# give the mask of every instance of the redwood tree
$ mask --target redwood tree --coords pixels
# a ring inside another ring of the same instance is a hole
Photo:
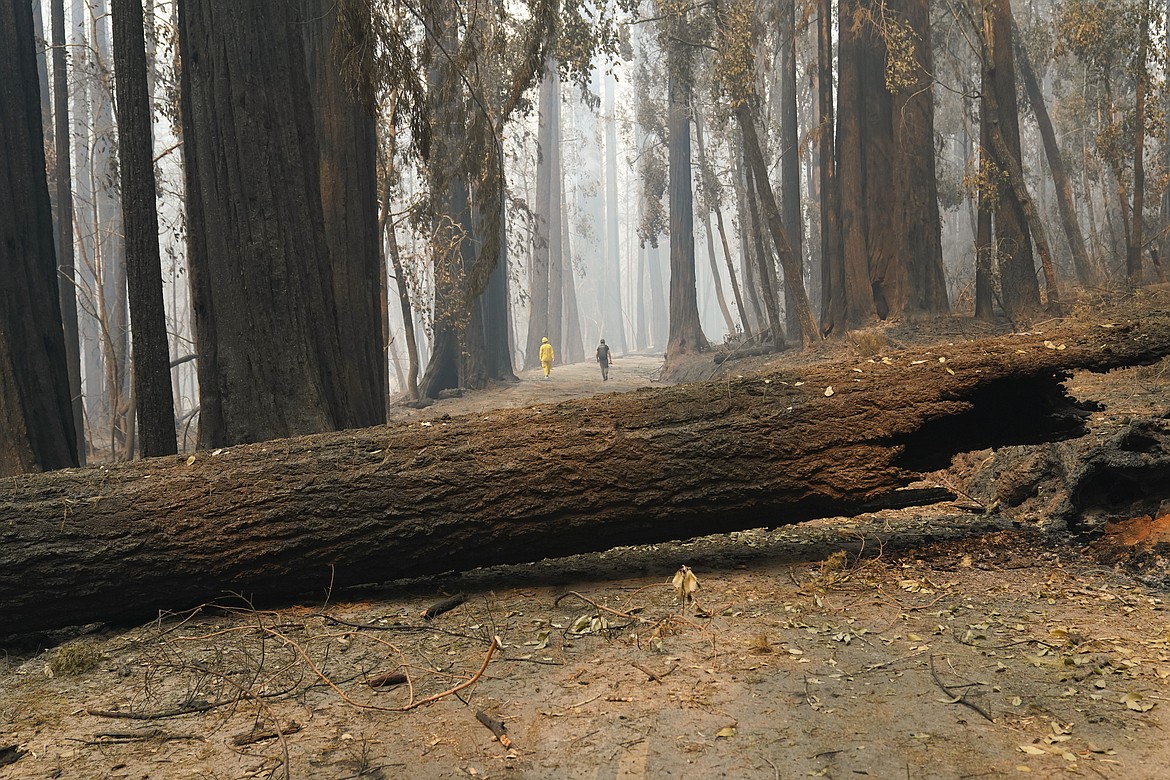
[[[187,0],[179,5],[179,34],[182,59],[182,111],[187,187],[189,262],[199,359],[201,447],[219,446],[336,429],[349,419],[329,257],[323,224],[316,144],[302,38],[294,7],[287,4],[236,3],[229,0]]]
[[[77,466],[75,436],[60,305],[52,221],[47,180],[31,5],[27,2],[0,3],[0,150],[0,242],[0,372],[0,476]]]

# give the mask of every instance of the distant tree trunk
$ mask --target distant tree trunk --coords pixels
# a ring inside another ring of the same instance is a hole
[[[651,332],[653,339],[653,343],[657,349],[665,351],[669,336],[670,320],[669,310],[666,296],[668,281],[663,279],[663,265],[661,246],[654,243],[647,251],[647,263],[649,270],[649,283],[651,303]]]
[[[133,389],[138,421],[139,452],[146,457],[177,453],[175,416],[173,407],[169,351],[163,297],[155,192],[152,131],[142,8],[139,0],[112,0],[114,57],[117,73],[117,115],[130,315],[134,324],[132,335],[133,364]]]
[[[767,327],[761,324],[760,331],[762,340],[766,340],[778,346],[784,344],[784,325],[780,318],[779,301],[775,283],[774,261],[765,239],[765,234],[760,213],[760,201],[754,169],[745,160],[746,188],[745,196],[747,201],[750,220],[750,229],[749,233],[753,250],[751,256],[754,261],[753,269],[756,289],[763,300],[763,307],[767,317]]]
[[[669,84],[667,125],[669,162],[670,287],[670,331],[666,351],[668,361],[707,350],[708,343],[701,326],[697,302],[693,215],[693,197],[691,163],[690,107],[692,86],[681,43],[673,42],[668,46],[667,63]]]
[[[302,30],[319,157],[320,192],[333,286],[333,296],[342,352],[338,357],[349,417],[338,423],[344,427],[365,427],[385,422],[388,364],[383,360],[380,303],[380,267],[375,125],[372,106],[363,107],[346,81],[333,50],[339,11],[336,3],[325,0],[301,0]]]
[[[1020,161],[1021,153],[1014,62],[1011,46],[1011,0],[983,0],[983,40],[987,43],[984,58],[988,60],[990,89],[983,93],[985,119],[993,130],[997,125],[1007,152],[1008,160],[996,149],[994,132],[990,136],[993,145],[988,151],[999,170],[1008,172],[1012,159]],[[1023,207],[1010,187],[1000,187],[995,210],[995,229],[996,255],[998,259],[1002,302],[1008,316],[1017,322],[1029,320],[1040,307],[1039,287],[1032,250],[1031,237]]]
[[[179,37],[183,60],[183,129],[187,167],[189,261],[199,357],[201,447],[212,447],[334,429],[350,419],[342,381],[332,282],[320,200],[318,160],[301,36],[293,8],[285,4],[240,4],[226,0],[189,0],[179,5]]]
[[[1013,18],[1013,40],[1017,64],[1036,119],[1045,150],[1046,158],[1056,191],[1058,210],[1063,228],[1069,245],[1078,279],[1082,285],[1093,286],[1100,282],[1099,273],[1090,260],[1077,216],[1072,187],[1059,147],[1043,94],[1019,35],[1019,31]]]
[[[419,396],[418,380],[419,370],[419,358],[409,286],[405,277],[400,255],[395,226],[390,218],[390,193],[389,186],[385,186],[382,198],[382,229],[385,240],[385,252],[390,262],[396,285],[397,296],[404,327],[404,338],[408,359],[408,366],[403,391],[409,400],[417,400]],[[395,143],[392,135],[389,143],[390,151],[388,157],[393,158]],[[392,126],[389,132],[393,133]]]
[[[0,232],[0,353],[0,478],[27,472],[65,468],[78,465],[76,436],[59,287],[52,218],[46,173],[45,154],[31,3],[20,1],[0,4],[0,140]],[[68,197],[60,203],[63,212],[71,208]],[[63,75],[63,56],[59,57],[55,65]],[[63,13],[59,30],[63,38]],[[59,111],[65,95],[56,103]]]
[[[130,327],[128,305],[128,287],[122,206],[117,183],[119,179],[114,101],[112,36],[108,0],[97,0],[93,3],[92,44],[94,82],[92,111],[94,138],[92,161],[96,251],[101,272],[101,290],[104,332],[106,386],[110,409],[111,456],[115,458],[133,457],[134,421],[130,360]]]
[[[801,210],[799,135],[797,117],[796,54],[796,31],[795,0],[782,0],[778,3],[780,54],[781,65],[780,74],[780,160],[781,176],[780,197],[782,212],[782,222],[787,233],[794,256],[802,272],[804,253],[802,208]],[[794,333],[800,329],[800,305],[795,288],[788,279],[786,270],[785,287],[786,330]]]
[[[605,232],[606,244],[604,265],[603,310],[608,313],[603,318],[604,336],[616,354],[627,352],[621,285],[619,237],[617,191],[617,126],[615,100],[615,77],[610,73],[603,75],[604,85],[605,173]]]
[[[484,330],[487,353],[486,357],[488,375],[491,379],[514,382],[518,378],[514,375],[509,339],[509,288],[508,265],[508,241],[500,241],[499,246],[500,256],[490,276],[488,285],[483,297]],[[506,203],[501,199],[500,210],[501,232],[506,224]]]
[[[564,341],[564,263],[562,233],[564,229],[562,203],[564,199],[562,165],[561,134],[561,91],[559,79],[553,79],[553,95],[548,116],[550,124],[548,153],[550,158],[550,187],[547,208],[549,252],[548,315],[547,337],[552,345],[558,362],[565,362],[567,358]],[[547,149],[542,146],[542,153]]]
[[[74,212],[72,195],[68,101],[69,93],[66,62],[64,9],[62,0],[52,0],[51,7],[55,157],[55,175],[56,199],[58,207],[56,244],[57,250],[57,269],[61,279],[59,285],[59,310],[64,330],[65,361],[68,372],[68,389],[71,400],[73,433],[69,438],[76,448],[75,463],[86,465],[86,446],[83,396],[81,388],[80,359],[74,249]]]
[[[746,106],[742,104],[736,111],[738,122],[743,136],[746,160],[751,170],[763,212],[763,221],[767,225],[785,275],[785,283],[792,286],[802,342],[806,347],[820,340],[820,335],[812,314],[804,284],[800,261],[794,254],[783,226],[782,221],[767,174],[767,168],[759,143],[754,124]]]
[[[832,0],[818,0],[817,41],[817,103],[820,122],[817,132],[817,140],[820,195],[821,263],[821,332],[827,334],[844,321],[845,286],[838,199],[839,193],[834,139],[835,135],[835,114],[833,102],[833,45]]]
[[[549,290],[551,241],[550,230],[551,219],[552,167],[555,138],[552,134],[555,126],[553,115],[557,111],[556,68],[555,63],[550,61],[540,86],[538,102],[539,123],[537,140],[538,148],[536,194],[534,217],[533,248],[529,273],[529,313],[524,368],[529,369],[539,366],[539,350],[542,338],[546,337],[549,327]]]
[[[754,200],[748,193],[749,172],[744,162],[743,151],[742,134],[737,134],[735,139],[739,141],[733,153],[732,165],[734,173],[737,212],[741,229],[741,264],[744,294],[749,304],[751,330],[758,335],[770,329],[770,324],[766,320],[766,313],[761,306],[755,272],[756,264],[755,256],[763,254],[760,232],[757,221],[753,216]]]
[[[702,116],[696,109],[694,116],[695,122],[695,133],[699,156],[699,164],[704,180],[710,184],[710,208],[715,214],[726,266],[728,270],[730,284],[732,288],[743,333],[750,337],[746,314],[725,230],[719,198],[716,192],[715,177],[705,146]],[[718,302],[726,322],[729,334],[736,335],[735,323],[729,311],[720,279],[711,230],[710,213],[706,220],[706,231],[708,239],[708,252],[711,260],[712,270]]]
[[[991,156],[990,117],[985,103],[980,111],[979,166],[981,184],[977,193],[977,211],[975,235],[975,271],[974,316],[981,320],[991,320],[994,315],[994,261],[997,250],[993,233],[993,201],[995,194],[989,182],[984,179],[995,166]],[[981,57],[981,71],[980,94],[985,95],[991,93],[991,76],[990,63]]]
[[[563,297],[563,317],[564,321],[563,340],[564,362],[571,363],[584,361],[586,353],[581,326],[577,294],[576,275],[574,271],[570,235],[567,197],[565,192],[563,172],[562,170],[560,207],[561,213],[561,255],[563,262],[562,287]]]

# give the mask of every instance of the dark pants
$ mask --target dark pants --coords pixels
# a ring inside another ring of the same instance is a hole
[[[608,379],[609,363],[605,361],[599,361],[600,366],[602,375],[604,381]]]

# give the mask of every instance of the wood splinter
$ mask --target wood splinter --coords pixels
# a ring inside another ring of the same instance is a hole
[[[504,722],[496,719],[486,713],[482,710],[476,710],[476,719],[491,731],[502,746],[508,749],[512,748],[512,742],[506,733]]]

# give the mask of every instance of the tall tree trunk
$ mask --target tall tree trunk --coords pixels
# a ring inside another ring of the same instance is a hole
[[[1143,284],[1142,254],[1144,235],[1145,166],[1144,161],[1147,83],[1149,79],[1147,72],[1147,53],[1150,34],[1149,26],[1148,0],[1142,0],[1142,10],[1140,16],[1140,31],[1141,39],[1134,66],[1136,70],[1133,175],[1133,201],[1131,239],[1127,247],[1126,267],[1128,283],[1133,287]]]
[[[833,47],[832,0],[818,0],[817,39],[817,104],[820,121],[817,133],[817,139],[820,199],[821,259],[821,331],[826,335],[839,325],[844,325],[845,285],[839,214],[839,183],[837,175],[835,143],[835,112],[833,102]]]
[[[782,0],[778,3],[781,70],[780,68],[780,159],[781,177],[780,196],[783,224],[799,267],[803,270],[804,248],[800,185],[799,133],[797,119],[796,46],[796,31],[795,0]],[[786,328],[790,333],[800,329],[800,305],[795,288],[788,279],[786,270],[785,287]]]
[[[550,158],[550,180],[549,201],[547,206],[549,254],[548,307],[548,326],[546,335],[553,346],[557,362],[564,362],[566,358],[563,335],[564,329],[564,265],[562,232],[565,228],[563,221],[562,202],[565,196],[562,169],[561,128],[561,89],[559,79],[554,79],[553,84],[553,94],[549,109],[548,120],[550,124],[548,153]]]
[[[1078,279],[1083,286],[1094,286],[1100,283],[1099,273],[1090,260],[1077,216],[1072,186],[1056,137],[1041,88],[1019,35],[1018,28],[1013,17],[1013,40],[1017,65],[1036,119],[1044,147],[1046,158],[1055,188],[1059,215],[1069,245]]]
[[[349,418],[343,385],[328,252],[323,225],[316,145],[301,36],[293,8],[284,4],[240,4],[226,0],[189,0],[179,5],[179,36],[183,59],[183,129],[187,166],[189,261],[199,354],[200,404],[200,445],[210,447],[334,429]]]
[[[534,218],[533,247],[529,272],[529,313],[524,365],[525,370],[539,366],[539,350],[542,338],[547,336],[549,325],[549,284],[551,239],[549,230],[551,221],[552,166],[555,140],[551,134],[553,126],[552,114],[557,108],[554,104],[557,92],[555,87],[556,73],[555,63],[550,61],[540,86],[538,101],[539,124],[537,137],[538,151]]]
[[[0,478],[27,472],[71,467],[78,464],[76,437],[59,288],[65,282],[58,277],[46,166],[32,11],[29,2],[0,3],[0,136],[0,228],[0,351]],[[64,200],[61,211],[70,208]]]
[[[999,169],[1011,175],[1009,168],[1012,160],[1019,161],[1021,157],[1014,60],[1011,47],[1011,0],[983,0],[983,55],[989,69],[990,89],[983,93],[984,107],[989,122],[992,158]],[[1010,187],[1000,187],[995,213],[995,236],[1000,277],[1002,302],[1008,316],[1017,322],[1029,320],[1040,307],[1039,287],[1032,250],[1031,236],[1023,205]],[[1002,138],[1007,157],[995,147],[996,129]]]
[[[301,26],[319,158],[321,203],[333,285],[333,296],[342,352],[338,356],[349,418],[338,422],[345,427],[364,427],[385,422],[388,364],[383,360],[380,301],[380,267],[375,123],[372,106],[364,108],[345,79],[333,48],[338,26],[338,5],[328,0],[301,0]]]
[[[142,7],[139,0],[112,0],[114,57],[117,73],[117,116],[130,315],[134,324],[132,335],[133,365],[133,389],[137,414],[140,452],[146,457],[175,454],[177,449],[170,369],[170,360],[163,298],[153,157],[153,144]]]
[[[705,351],[709,344],[702,331],[697,304],[694,240],[690,121],[689,107],[692,87],[681,43],[673,42],[668,46],[667,63],[669,84],[667,120],[669,173],[670,277],[669,334],[666,351],[668,361],[689,354]]]
[[[57,251],[57,270],[60,275],[59,292],[59,309],[64,329],[66,366],[68,370],[68,384],[73,419],[70,440],[76,448],[75,462],[83,466],[86,461],[86,446],[83,398],[81,387],[80,356],[73,234],[74,212],[72,195],[68,101],[68,89],[65,42],[65,24],[63,0],[52,0],[51,7],[53,82],[56,199],[58,206],[56,243]],[[14,5],[23,5],[17,0]]]
[[[91,38],[94,76],[92,113],[94,142],[92,159],[96,249],[102,274],[101,284],[104,312],[106,356],[105,361],[107,392],[110,403],[111,456],[117,458],[132,458],[135,421],[131,407],[130,328],[128,305],[128,287],[122,207],[117,184],[119,178],[115,119],[112,38],[108,0],[95,0],[92,10],[93,18]]]
[[[615,78],[611,72],[603,75],[604,85],[603,107],[604,115],[605,145],[605,236],[603,299],[603,329],[605,337],[615,352],[619,354],[627,351],[623,303],[621,287],[621,258],[619,244],[619,206],[617,202],[617,129],[615,97]]]

